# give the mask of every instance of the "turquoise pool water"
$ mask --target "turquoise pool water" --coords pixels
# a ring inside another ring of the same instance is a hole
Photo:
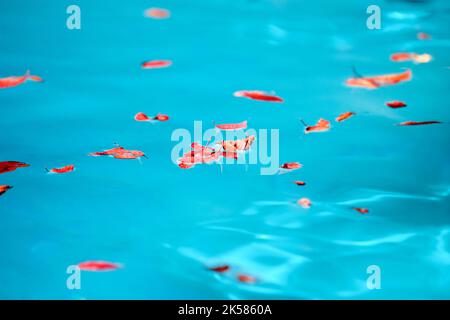
[[[291,0],[95,1],[46,1],[18,1],[0,2],[0,77],[24,74],[27,69],[45,79],[44,83],[29,82],[14,88],[0,89],[0,161],[22,161],[32,166],[0,175],[0,183],[15,187],[0,197],[0,299],[450,299],[450,186],[449,153],[450,9],[448,1],[297,1]],[[185,171],[171,162],[172,132],[182,127],[192,132],[197,119],[206,129],[213,122],[239,122],[246,119],[252,129],[279,129],[279,164],[298,160],[304,167],[292,173],[280,175],[260,175],[261,165],[201,165]],[[374,90],[345,87],[344,81],[352,75],[352,66],[365,75],[397,73],[408,67],[413,71],[413,81]],[[67,267],[88,260],[105,260],[124,264],[124,268],[110,272],[82,272],[80,291],[66,288]],[[86,156],[90,152],[111,148],[114,142],[146,153],[149,158],[138,161]],[[274,91],[286,100],[281,104],[235,98],[232,92],[245,89]],[[404,51],[432,54],[433,61],[423,64],[390,62],[390,54]],[[304,135],[300,117],[310,125],[322,117],[332,121],[331,131]],[[74,3],[81,8],[81,30],[66,29],[66,8]],[[366,8],[372,3],[381,6],[382,29],[368,30]],[[153,124],[135,122],[132,116],[141,111],[151,115],[162,113],[169,115],[170,121]],[[381,289],[369,290],[366,284],[368,266],[375,265],[381,269]],[[171,9],[171,19],[159,20],[145,18],[142,12],[151,6]],[[172,67],[158,70],[141,70],[141,62],[155,59],[171,59]],[[58,167],[74,163],[77,171],[61,175],[47,175],[44,168]],[[447,122],[437,125],[406,127],[393,125],[407,120]],[[222,275],[207,270],[207,266],[230,264],[233,272]],[[257,278],[253,285],[239,282],[234,278],[237,271]],[[406,101],[407,108],[391,109],[383,104],[390,100]],[[347,110],[358,114],[339,124],[333,119]],[[295,202],[305,196],[314,203],[310,209],[302,209]],[[417,32],[430,33],[432,40],[417,41]],[[368,207],[369,214],[361,215],[350,207]],[[307,181],[303,188],[292,183],[294,179]]]

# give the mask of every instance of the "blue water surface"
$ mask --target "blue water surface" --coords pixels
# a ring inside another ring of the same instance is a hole
[[[0,198],[0,298],[7,299],[450,299],[450,181],[449,158],[450,8],[449,1],[393,1],[329,0],[311,1],[289,0],[31,1],[0,1],[0,77],[24,74],[27,69],[45,79],[44,83],[29,82],[14,88],[0,89],[0,161],[23,161],[32,166],[0,175],[0,183],[15,186]],[[304,167],[284,175],[260,175],[261,165],[200,165],[185,171],[172,162],[172,131],[182,127],[192,132],[195,120],[202,121],[204,128],[212,127],[212,121],[228,123],[248,120],[252,129],[279,129],[279,163],[299,161]],[[413,81],[373,90],[345,87],[345,79],[352,76],[353,65],[363,75],[398,73],[408,66],[413,72]],[[103,260],[121,263],[124,268],[111,272],[82,272],[80,290],[68,290],[66,267],[88,260]],[[106,157],[88,157],[88,153],[113,147],[113,142],[147,153],[149,160],[119,160]],[[273,91],[285,99],[283,105],[233,97],[233,92],[245,89]],[[427,64],[393,63],[388,55],[401,51],[432,54],[434,60]],[[304,135],[300,118],[313,125],[320,117],[333,121],[330,132]],[[372,3],[381,7],[382,29],[373,31],[366,27],[367,8]],[[73,3],[81,7],[81,30],[68,30],[66,8]],[[154,124],[134,122],[133,116],[141,111],[151,115],[164,112],[171,120]],[[370,290],[366,284],[368,266],[375,265],[381,269],[381,289]],[[150,7],[162,7],[171,10],[171,19],[157,20],[144,17],[143,12]],[[167,69],[141,70],[141,62],[155,59],[171,59],[174,65]],[[62,175],[47,175],[44,169],[74,163],[77,171]],[[393,125],[408,120],[420,121],[433,120],[448,122],[437,125],[405,127]],[[231,273],[222,275],[206,270],[207,266],[231,264]],[[407,101],[406,109],[390,109],[383,104],[390,100]],[[257,278],[255,285],[235,281],[239,272]],[[349,110],[358,114],[342,123],[333,122],[335,117]],[[314,205],[308,210],[295,204],[300,197],[308,197]],[[422,31],[433,35],[430,41],[417,41],[416,34]],[[364,216],[350,208],[363,206],[371,211]],[[307,181],[305,188],[294,185],[294,179]]]

